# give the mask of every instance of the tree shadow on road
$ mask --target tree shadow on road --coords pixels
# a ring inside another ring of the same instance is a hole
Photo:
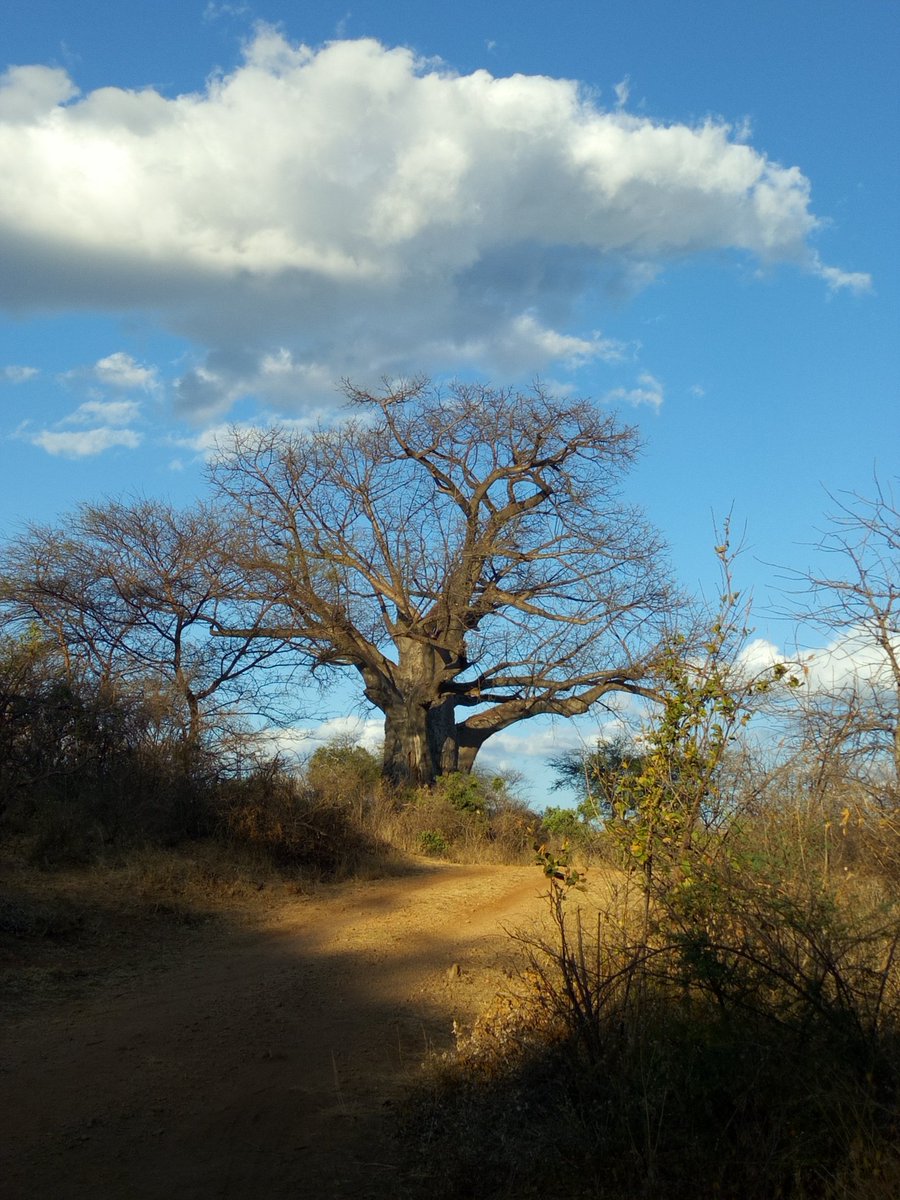
[[[274,905],[264,920],[248,921],[246,913],[178,924],[154,958],[153,939],[107,913],[121,944],[120,966],[98,976],[94,985],[52,997],[11,1023],[0,1048],[0,1101],[9,1113],[1,1167],[9,1200],[43,1195],[60,1200],[191,1198],[368,1197],[413,1195],[409,1151],[397,1141],[394,1114],[410,1080],[418,1078],[425,1055],[452,1046],[454,1020],[468,1018],[482,1000],[482,977],[497,983],[511,949],[493,915],[507,891],[525,895],[522,870],[422,866],[399,878],[343,885]],[[97,922],[104,915],[95,908],[84,920]],[[139,962],[145,950],[152,969]]]

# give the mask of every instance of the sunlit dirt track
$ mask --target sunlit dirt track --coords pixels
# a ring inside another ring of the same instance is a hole
[[[391,1114],[405,1084],[418,1073],[425,1050],[451,1045],[453,1019],[466,1023],[501,985],[516,953],[503,927],[527,924],[542,914],[542,878],[534,867],[424,866],[403,877],[342,886],[279,904],[261,924],[203,931],[163,969],[112,983],[85,999],[49,1005],[6,1026],[0,1041],[0,1194],[7,1200],[119,1200],[247,1200],[261,1198],[402,1196]]]

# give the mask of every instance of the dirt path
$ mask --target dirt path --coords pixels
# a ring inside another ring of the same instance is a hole
[[[110,986],[77,1004],[53,1005],[4,1029],[0,1043],[0,1194],[7,1200],[224,1200],[376,1197],[403,1195],[391,1135],[391,1108],[428,1049],[451,1045],[453,1019],[468,1022],[503,983],[514,952],[501,926],[526,924],[541,914],[541,878],[534,868],[439,866],[404,877],[336,888],[310,899],[298,898],[277,907],[260,927],[198,932],[192,947],[165,969]]]

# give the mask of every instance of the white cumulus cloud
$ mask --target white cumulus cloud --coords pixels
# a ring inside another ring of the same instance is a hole
[[[891,665],[886,651],[874,641],[871,631],[862,627],[845,631],[823,648],[810,652],[804,656],[804,672],[810,688],[814,690],[837,691],[851,687],[857,687],[877,689],[892,686]],[[893,654],[900,659],[900,634],[892,639]]]
[[[5,125],[28,124],[55,107],[69,101],[78,94],[78,90],[64,70],[38,65],[28,66],[12,66],[0,76],[0,121]]]
[[[779,663],[788,669],[789,677],[796,679],[808,693],[836,693],[849,689],[877,689],[893,687],[893,678],[889,659],[884,649],[875,642],[871,630],[862,626],[842,632],[822,647],[801,650],[783,648],[764,638],[756,638],[749,641],[739,655],[738,666],[752,676],[765,676]],[[893,641],[895,655],[900,656],[900,636]]]
[[[721,121],[692,126],[628,115],[624,80],[609,112],[574,81],[522,74],[500,79],[481,69],[467,76],[372,40],[337,40],[315,50],[260,26],[235,71],[212,76],[201,91],[175,97],[105,86],[83,95],[63,70],[39,66],[14,67],[0,83],[0,304],[17,313],[52,307],[153,310],[169,329],[200,347],[199,363],[180,380],[182,408],[209,417],[255,388],[287,408],[301,406],[345,374],[363,380],[420,369],[538,372],[610,357],[618,348],[600,334],[572,330],[574,306],[599,281],[639,287],[671,261],[708,250],[734,250],[766,264],[788,261],[823,277],[829,288],[863,288],[868,277],[822,263],[809,244],[818,223],[810,208],[810,184],[799,169],[773,163]],[[113,355],[95,368],[111,386],[147,388],[153,384],[126,355]],[[234,5],[210,5],[210,14],[232,10]],[[292,371],[277,370],[283,351]]]
[[[747,670],[765,671],[774,667],[784,661],[784,653],[777,645],[765,638],[753,638],[746,643],[739,656],[739,664]]]
[[[96,392],[110,391],[115,393],[139,391],[149,393],[156,391],[160,385],[157,367],[142,365],[126,352],[119,351],[98,360],[94,364],[75,367],[59,377],[63,383],[86,386]]]
[[[117,352],[97,361],[94,366],[93,371],[98,382],[111,388],[122,390],[140,390],[149,391],[154,389],[158,382],[156,368],[146,367],[138,363],[126,352]]]

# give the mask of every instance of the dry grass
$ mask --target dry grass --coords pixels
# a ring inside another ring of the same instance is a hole
[[[460,863],[527,864],[534,859],[534,846],[540,822],[526,807],[512,803],[493,812],[480,812],[461,809],[439,792],[420,793],[383,806],[376,816],[376,826],[385,840],[406,853],[421,854]]]
[[[559,1191],[578,1200],[692,1200],[699,1195],[744,1200],[891,1200],[900,1193],[900,965],[897,961],[898,914],[878,879],[843,879],[829,891],[793,876],[775,890],[768,878],[735,876],[731,867],[690,910],[654,903],[651,931],[644,932],[641,890],[622,885],[589,899],[557,886],[550,899],[555,935],[521,938],[528,960],[515,994],[500,999],[471,1032],[460,1035],[456,1052],[432,1063],[427,1080],[407,1111],[407,1136],[421,1148],[413,1173],[421,1195],[510,1200]]]
[[[35,868],[26,853],[7,847],[0,865],[0,1006],[9,1014],[27,1012],[47,1002],[88,994],[106,984],[112,976],[128,976],[170,961],[172,956],[189,950],[200,930],[214,931],[217,923],[252,922],[287,895],[296,895],[304,885],[275,869],[264,856],[241,853],[210,840],[166,850],[158,847],[131,850],[89,866],[58,868],[51,871]]]

